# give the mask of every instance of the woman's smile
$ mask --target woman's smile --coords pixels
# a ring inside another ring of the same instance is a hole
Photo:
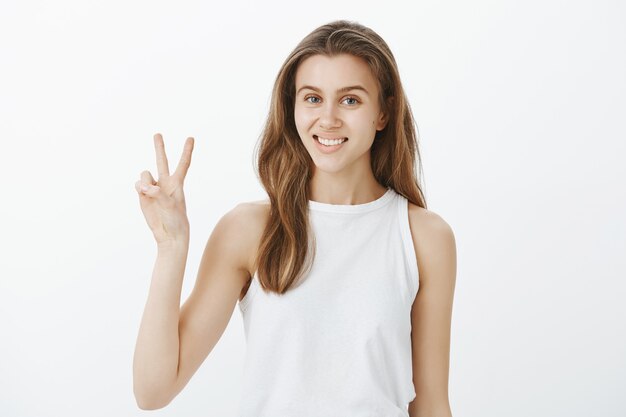
[[[326,139],[322,137],[316,136],[318,135],[313,135],[314,142],[316,143],[316,147],[323,153],[331,153],[342,148],[344,143],[348,141],[348,138],[338,139]]]

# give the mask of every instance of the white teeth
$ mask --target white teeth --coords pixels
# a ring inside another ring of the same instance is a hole
[[[317,136],[318,141],[323,144],[327,146],[337,145],[342,143],[346,140],[348,140],[344,138],[340,139],[327,139]]]

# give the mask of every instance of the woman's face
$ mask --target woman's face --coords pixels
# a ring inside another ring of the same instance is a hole
[[[300,137],[315,164],[316,169],[331,173],[346,172],[360,172],[364,169],[370,169],[370,150],[376,131],[384,128],[386,121],[379,107],[377,82],[364,60],[349,54],[342,54],[333,57],[314,55],[302,61],[297,70],[295,80],[296,95],[294,109],[295,124]],[[348,138],[339,145],[327,146],[317,141],[318,137],[329,139]]]

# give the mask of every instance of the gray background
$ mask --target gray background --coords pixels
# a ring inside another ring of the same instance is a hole
[[[454,417],[626,416],[626,339],[624,330],[626,283],[625,117],[626,113],[626,6],[620,1],[325,1],[312,2],[187,2],[3,1],[0,10],[0,173],[2,178],[0,284],[0,416],[133,416],[145,413],[136,406],[132,391],[132,356],[157,249],[143,217],[134,186],[144,168],[156,174],[152,134],[162,132],[172,168],[176,166],[186,136],[195,136],[196,144],[185,188],[192,236],[182,298],[191,292],[205,242],[218,219],[239,202],[266,198],[252,168],[252,152],[268,109],[272,85],[280,65],[299,40],[319,25],[340,18],[359,21],[377,31],[387,41],[395,55],[419,129],[428,205],[451,225],[457,238],[458,268],[452,327],[450,398]],[[236,416],[245,344],[240,312],[237,307],[223,337],[184,390],[168,407],[151,413],[166,416]]]

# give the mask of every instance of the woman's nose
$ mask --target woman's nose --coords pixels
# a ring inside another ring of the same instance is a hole
[[[332,103],[322,107],[319,119],[319,123],[321,128],[325,129],[329,129],[341,126],[341,122],[339,118],[338,110]]]

